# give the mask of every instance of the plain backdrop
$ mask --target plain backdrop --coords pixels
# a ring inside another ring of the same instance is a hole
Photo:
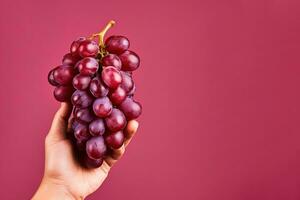
[[[68,52],[71,42],[79,36],[86,36],[98,31],[112,18],[118,23],[109,33],[125,35],[131,40],[131,48],[141,56],[141,66],[134,76],[137,86],[136,99],[143,104],[143,115],[139,118],[140,126],[139,131],[121,161],[113,168],[109,177],[100,189],[87,199],[162,200],[205,200],[300,200],[300,89],[300,0],[207,0],[145,1],[137,0],[127,1],[115,0],[105,1],[99,0],[85,1],[57,0],[45,1],[37,0],[17,1],[1,0],[0,5],[0,86],[1,90],[0,97],[0,183],[1,199],[29,199],[37,188],[42,177],[44,161],[44,139],[50,125],[53,115],[59,106],[52,96],[52,88],[47,82],[47,74],[50,69],[60,64],[63,55]]]

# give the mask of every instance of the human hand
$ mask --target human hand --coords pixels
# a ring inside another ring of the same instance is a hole
[[[88,169],[81,166],[76,159],[71,142],[67,137],[68,121],[72,108],[72,106],[66,103],[62,103],[60,108],[55,115],[49,132],[45,141],[45,163],[44,176],[38,190],[32,199],[34,200],[67,199],[84,199],[84,198],[98,189],[106,178],[111,168],[124,153],[126,147],[129,143],[138,128],[138,122],[134,120],[128,122],[127,126],[124,131],[125,136],[126,138],[123,146],[116,150],[113,150],[111,154],[104,161],[101,167],[93,169]]]

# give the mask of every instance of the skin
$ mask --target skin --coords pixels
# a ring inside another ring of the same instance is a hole
[[[125,148],[129,143],[133,136],[136,132],[138,127],[138,122],[134,120],[128,122],[127,126],[124,131],[126,138],[123,146],[116,150],[114,150],[110,156],[106,158],[101,167],[93,169],[88,169],[81,166],[74,155],[72,144],[66,136],[68,128],[68,121],[72,108],[72,106],[66,103],[62,103],[60,108],[55,115],[49,132],[45,140],[45,165],[44,174],[41,183],[32,200],[50,200],[54,199],[56,200],[83,199],[98,189],[107,177],[111,168],[125,152]]]

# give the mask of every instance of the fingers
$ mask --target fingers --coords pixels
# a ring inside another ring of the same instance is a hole
[[[129,121],[125,130],[124,129],[125,141],[124,140],[125,148],[130,142],[132,138],[137,131],[139,125],[137,121],[133,120]]]
[[[111,167],[121,158],[125,151],[125,147],[129,144],[132,138],[136,132],[138,127],[138,122],[134,120],[130,121],[129,121],[124,131],[125,141],[124,139],[124,144],[118,149],[111,150],[110,155],[105,160],[107,164]]]
[[[57,141],[65,139],[66,137],[67,128],[68,124],[68,120],[72,110],[72,106],[68,103],[64,103],[66,102],[62,103],[59,109],[56,113],[53,119],[51,127],[49,132],[47,136],[47,140],[49,140],[49,142],[57,142]]]

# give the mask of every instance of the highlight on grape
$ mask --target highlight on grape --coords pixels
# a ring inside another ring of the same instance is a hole
[[[71,44],[70,52],[64,55],[62,60],[62,64],[49,71],[48,78],[49,83],[55,87],[53,94],[56,100],[62,102],[72,102],[73,106],[73,110],[70,122],[71,124],[72,133],[69,134],[78,154],[83,164],[88,168],[96,168],[101,166],[105,156],[109,155],[110,149],[118,149],[123,145],[124,137],[123,129],[126,127],[127,121],[138,118],[142,111],[142,105],[133,99],[136,86],[133,80],[132,72],[140,67],[140,57],[134,52],[129,50],[130,44],[129,40],[124,36],[114,35],[109,37],[104,41],[105,33],[116,23],[111,20],[102,31],[89,37],[80,37]]]

